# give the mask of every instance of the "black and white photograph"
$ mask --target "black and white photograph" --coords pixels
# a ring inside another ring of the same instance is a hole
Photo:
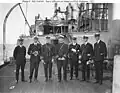
[[[96,3],[94,1],[74,0],[45,0],[23,0],[22,2],[14,3],[0,3],[0,93],[120,93],[120,30],[120,3],[115,3],[113,0],[113,3],[102,2]]]

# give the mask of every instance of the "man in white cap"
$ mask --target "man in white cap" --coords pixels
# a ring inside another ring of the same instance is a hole
[[[38,71],[40,61],[41,51],[41,44],[38,43],[38,37],[34,37],[34,43],[30,44],[29,48],[28,49],[28,55],[30,55],[30,74],[29,78],[30,80],[30,84],[32,82],[32,78],[34,70],[35,70],[34,79],[36,81],[37,81]]]
[[[23,39],[19,39],[19,41],[18,39],[19,45],[15,47],[13,55],[15,60],[16,60],[16,83],[18,83],[19,77],[19,71],[21,67],[21,81],[24,82],[25,82],[24,71],[25,66],[26,62],[26,48],[27,47],[23,46]]]
[[[100,39],[100,34],[98,33],[95,34],[96,43],[94,45],[94,59],[95,63],[96,77],[96,82],[94,83],[97,83],[102,84],[103,74],[103,62],[105,57],[107,57],[107,51],[106,44],[101,40]]]

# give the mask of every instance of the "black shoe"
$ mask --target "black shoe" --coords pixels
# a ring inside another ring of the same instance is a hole
[[[36,82],[38,82],[38,80],[36,79],[33,80]]]
[[[61,82],[60,78],[58,81],[59,82]]]
[[[86,82],[89,82],[90,80],[91,79],[87,78]]]
[[[72,76],[70,79],[71,80],[73,80]]]
[[[29,82],[30,84],[32,81],[32,79],[30,79]]]
[[[85,79],[81,79],[83,80],[79,80],[82,81],[87,81]]]
[[[67,82],[67,79],[63,80],[66,82]]]
[[[52,80],[52,77],[49,77],[49,80]]]
[[[100,81],[99,84],[102,85],[102,81]]]
[[[27,82],[27,80],[20,80],[23,82]]]
[[[76,80],[79,80],[78,76],[77,78],[76,76]]]
[[[98,81],[94,82],[95,84],[100,82]]]
[[[15,83],[18,84],[18,80],[16,80]]]
[[[63,80],[67,82],[67,79],[66,78]]]
[[[86,82],[91,82],[88,80],[86,80]]]
[[[48,78],[46,78],[45,81],[46,83],[48,80]]]

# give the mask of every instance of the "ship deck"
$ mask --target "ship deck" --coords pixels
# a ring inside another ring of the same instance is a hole
[[[57,76],[54,72],[53,77],[53,79],[52,80],[48,82],[44,82],[44,71],[42,63],[41,62],[39,69],[39,73],[38,80],[40,81],[36,82],[31,82],[33,83],[26,82],[24,83],[20,81],[19,82],[17,85],[15,82],[15,65],[8,65],[0,69],[0,93],[105,93],[105,91],[111,87],[111,83],[109,79],[107,77],[111,76],[110,75],[110,73],[106,72],[104,74],[104,78],[103,85],[95,84],[93,83],[94,79],[91,80],[91,82],[82,82],[79,80],[71,80],[70,82],[69,77],[69,72],[68,75],[68,81],[66,82],[63,81],[60,83],[57,82]],[[29,72],[29,62],[27,62],[25,68],[25,79],[28,80]],[[79,79],[81,79],[81,71],[79,71]],[[53,68],[54,66],[54,71],[56,72],[55,68],[57,67],[54,64]]]

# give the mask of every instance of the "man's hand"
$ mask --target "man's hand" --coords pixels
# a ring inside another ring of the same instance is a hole
[[[30,55],[34,54],[32,53],[34,52],[30,51]]]
[[[81,64],[81,61],[79,59],[78,63]]]
[[[34,51],[33,54],[35,56],[39,55],[38,54],[38,51]]]
[[[52,63],[54,63],[54,59],[52,57]]]
[[[41,61],[43,58],[41,55],[40,57]]]
[[[90,60],[93,65],[94,61],[95,60]]]
[[[44,60],[41,60],[42,63],[45,64]]]
[[[92,62],[90,61],[91,60],[87,61],[87,65],[88,65]]]
[[[79,59],[81,59],[81,57],[83,56],[79,55]]]
[[[55,56],[56,60],[59,56],[57,55]]]
[[[76,52],[76,50],[72,48],[71,50],[74,52]]]
[[[66,54],[62,55],[65,57],[66,57]]]
[[[87,54],[87,56],[92,56],[89,54]]]
[[[100,53],[101,56],[105,55],[103,54],[105,53]]]

